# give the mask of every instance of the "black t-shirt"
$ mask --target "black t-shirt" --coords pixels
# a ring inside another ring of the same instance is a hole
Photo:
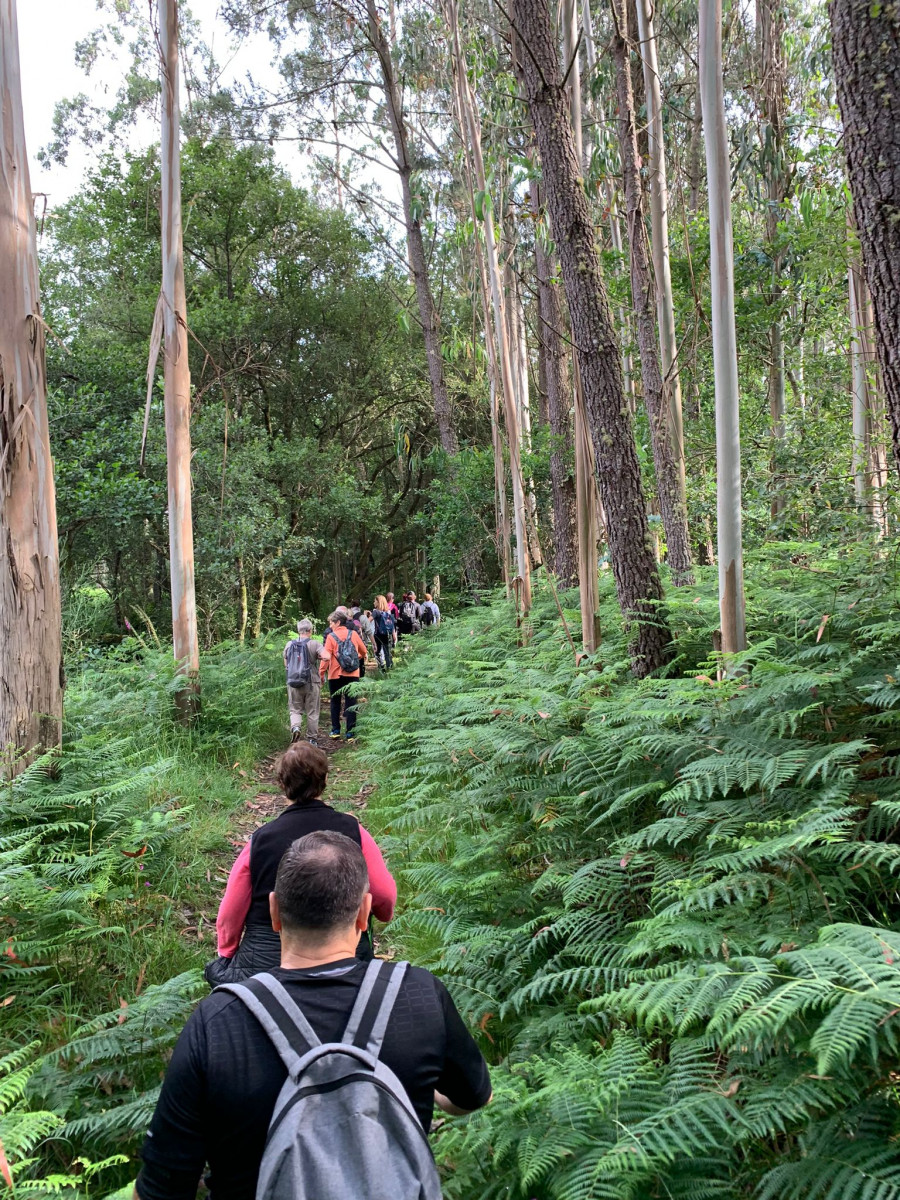
[[[214,993],[199,1004],[178,1039],[142,1152],[144,1164],[136,1185],[141,1200],[194,1200],[204,1165],[208,1163],[211,1200],[253,1200],[271,1113],[288,1072],[260,1024],[239,999],[227,993]],[[402,1082],[426,1131],[430,1126],[435,1088],[461,1109],[473,1110],[485,1105],[492,1091],[486,1063],[442,983],[422,968],[408,968],[387,1027],[380,1058]],[[338,1041],[342,1036],[367,965],[349,958],[317,968],[272,971],[302,1009],[321,1042]]]

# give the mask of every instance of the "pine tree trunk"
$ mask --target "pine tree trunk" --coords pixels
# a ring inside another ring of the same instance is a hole
[[[436,422],[441,445],[448,454],[455,455],[459,450],[443,368],[440,318],[432,294],[420,221],[414,209],[412,190],[412,164],[409,152],[409,142],[400,89],[396,77],[389,43],[385,35],[374,0],[365,0],[368,19],[368,34],[379,61],[383,79],[387,109],[394,142],[397,168],[400,176],[410,269],[415,288],[427,359]]]
[[[599,476],[601,496],[606,516],[611,563],[623,616],[633,632],[632,667],[641,677],[663,665],[671,656],[671,638],[662,608],[662,588],[650,544],[640,469],[624,392],[621,363],[599,261],[590,211],[581,176],[547,0],[516,0],[512,12],[517,64],[521,73],[541,158],[547,206],[560,259]]]
[[[179,81],[178,13],[176,0],[161,0],[159,11],[162,67],[161,213],[162,235],[162,280],[164,379],[168,490],[168,507],[174,655],[180,671],[190,682],[175,695],[180,718],[188,721],[195,714],[199,695],[199,651],[195,595],[191,487],[191,386],[188,352],[182,230]]]
[[[39,752],[59,746],[63,705],[63,676],[59,566],[54,482],[48,427],[43,322],[41,317],[36,240],[23,114],[15,0],[0,0],[0,777],[17,775]]]
[[[625,38],[626,0],[613,0],[613,51],[616,67],[618,102],[618,125],[628,225],[632,296],[645,402],[648,413],[661,516],[666,537],[669,566],[676,586],[693,582],[692,563],[681,472],[675,450],[679,435],[671,427],[671,412],[666,400],[658,352],[653,283],[643,206],[629,52]]]
[[[541,209],[540,185],[534,179],[531,184],[532,209],[536,218],[535,257],[538,288],[537,296],[539,337],[538,345],[547,397],[549,424],[553,440],[550,461],[554,538],[554,572],[564,588],[573,586],[577,579],[577,548],[575,538],[575,486],[567,460],[573,447],[571,422],[569,416],[571,385],[568,377],[566,348],[561,337],[562,313],[558,285],[552,280],[551,263],[542,243],[538,225]]]
[[[717,486],[717,548],[722,651],[731,655],[746,649],[745,601],[742,548],[741,471],[739,396],[734,299],[733,243],[731,217],[731,178],[725,110],[721,36],[722,0],[699,0],[699,61],[703,125],[705,137],[710,228],[710,262],[713,351],[716,403]]]
[[[895,465],[900,471],[900,5],[894,0],[877,4],[867,0],[831,0],[830,11],[836,89],[844,126],[844,144],[856,220],[868,285],[874,305],[877,348],[892,439]]]

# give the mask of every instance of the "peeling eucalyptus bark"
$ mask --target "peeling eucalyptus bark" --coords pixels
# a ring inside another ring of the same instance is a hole
[[[63,701],[60,588],[55,494],[46,400],[44,324],[41,317],[35,228],[23,116],[15,0],[0,0],[0,657],[0,777],[16,775],[39,752],[56,747],[60,741]]]

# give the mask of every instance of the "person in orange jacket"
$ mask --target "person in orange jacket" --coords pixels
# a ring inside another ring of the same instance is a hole
[[[346,737],[349,742],[355,739],[356,698],[346,690],[352,682],[360,678],[360,669],[367,659],[366,646],[359,634],[348,626],[348,618],[345,611],[336,610],[329,617],[329,632],[326,636],[324,647],[329,656],[320,664],[320,671],[323,681],[327,678],[330,695],[331,727],[330,738],[340,739],[342,708],[346,727]]]

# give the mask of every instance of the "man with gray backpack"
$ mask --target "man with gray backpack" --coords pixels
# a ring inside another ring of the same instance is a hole
[[[176,1044],[142,1153],[144,1164],[136,1184],[137,1200],[193,1200],[204,1165],[212,1200],[441,1200],[440,1184],[427,1139],[434,1104],[453,1116],[481,1108],[492,1096],[487,1065],[443,985],[428,972],[405,963],[361,962],[354,956],[359,933],[367,927],[371,898],[363,853],[352,840],[336,832],[318,831],[296,840],[282,858],[270,904],[273,926],[282,938],[281,968],[218,989],[195,1009]]]
[[[321,704],[320,663],[327,663],[330,656],[320,641],[312,638],[313,627],[310,619],[303,619],[297,623],[298,636],[287,643],[283,655],[287,676],[288,703],[292,742],[296,742],[302,735],[303,716],[306,715],[306,735],[311,744],[317,745],[319,715]]]

